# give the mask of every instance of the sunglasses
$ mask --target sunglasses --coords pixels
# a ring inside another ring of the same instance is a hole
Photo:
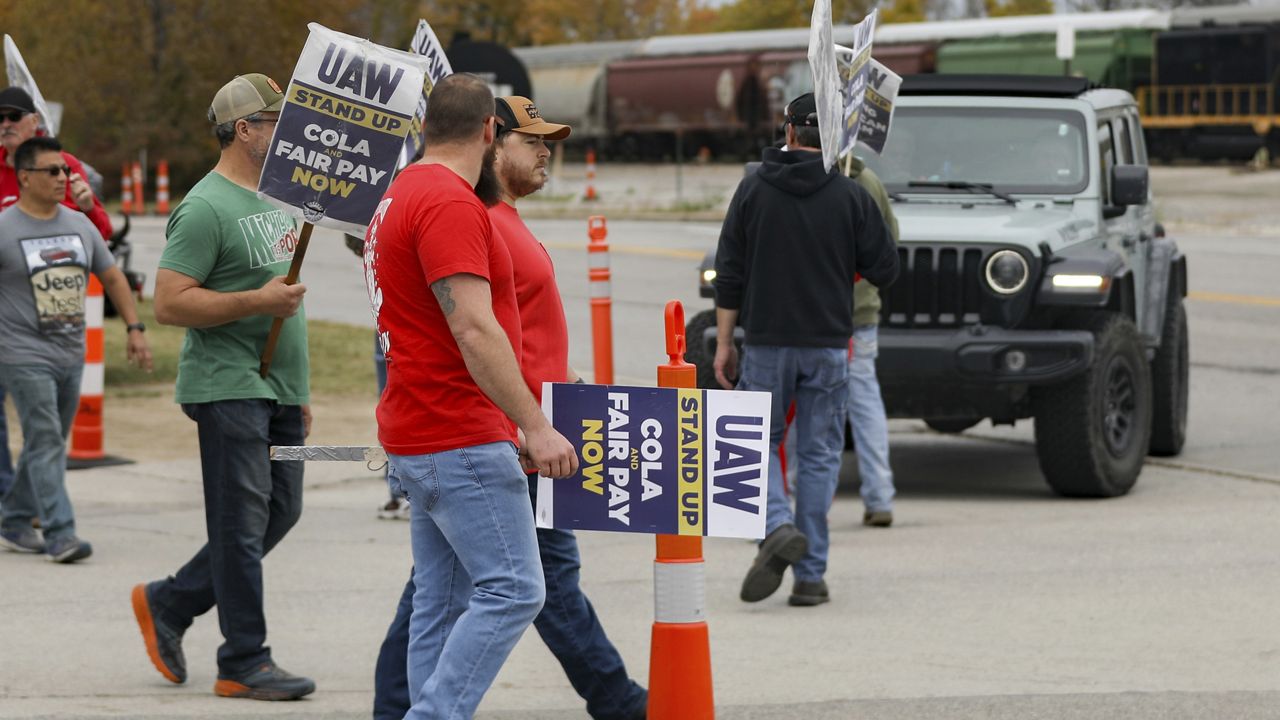
[[[62,174],[70,175],[71,169],[68,165],[54,165],[56,166],[40,167],[29,167],[24,169],[31,172],[36,172],[47,173],[52,177],[56,177]]]
[[[16,123],[25,117],[28,113],[16,110],[5,112],[0,112],[0,121],[7,121],[12,123]]]

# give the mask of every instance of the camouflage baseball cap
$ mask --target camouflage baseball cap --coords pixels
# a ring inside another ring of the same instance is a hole
[[[223,86],[216,94],[210,108],[210,117],[217,124],[229,122],[263,111],[278,111],[282,108],[284,97],[282,90],[273,79],[261,73],[252,73],[238,76]]]

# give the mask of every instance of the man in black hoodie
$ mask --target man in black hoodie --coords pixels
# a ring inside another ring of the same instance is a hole
[[[724,388],[772,392],[771,446],[766,535],[739,595],[746,603],[765,599],[777,590],[787,567],[793,564],[794,586],[788,603],[800,606],[817,605],[830,600],[824,578],[828,545],[827,515],[836,489],[843,441],[848,346],[853,328],[853,286],[856,273],[880,288],[893,282],[899,270],[896,250],[885,221],[871,196],[851,178],[824,169],[814,95],[808,92],[789,103],[786,110],[786,150],[766,149],[759,170],[741,181],[724,220],[716,258],[717,349],[714,364],[717,379]],[[796,509],[791,511],[778,451],[783,434],[785,414],[794,400],[796,407],[797,452]],[[740,322],[746,336],[740,374],[732,330]]]

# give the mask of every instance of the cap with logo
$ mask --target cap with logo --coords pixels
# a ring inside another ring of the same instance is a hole
[[[17,109],[25,113],[35,113],[36,111],[32,97],[23,89],[16,86],[11,86],[0,91],[0,108],[12,108]]]
[[[214,97],[210,110],[214,123],[221,124],[233,121],[263,111],[273,112],[281,110],[284,99],[284,94],[276,82],[266,75],[257,72],[238,76],[223,86]]]
[[[502,132],[511,131],[540,136],[549,140],[563,140],[571,134],[571,126],[546,122],[533,102],[527,98],[519,96],[496,97],[495,104],[495,111],[502,124]]]
[[[816,100],[814,93],[810,92],[799,96],[788,103],[785,112],[785,121],[794,126],[818,127]]]

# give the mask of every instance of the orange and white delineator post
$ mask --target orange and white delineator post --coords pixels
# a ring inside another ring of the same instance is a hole
[[[146,210],[145,196],[142,169],[141,163],[135,162],[132,166],[132,175],[134,194],[134,213],[140,215],[145,214]]]
[[[715,715],[708,628],[706,617],[705,575],[701,535],[657,535],[654,572],[655,618],[652,630],[649,687],[648,720],[713,720]],[[686,346],[683,307],[678,300],[667,303],[665,312],[666,346],[669,362],[656,368],[659,387],[697,388],[696,367],[683,359]]]
[[[156,180],[155,209],[155,214],[160,215],[166,215],[170,213],[169,200],[169,177],[167,160],[160,160],[157,165]]]
[[[126,215],[132,214],[134,205],[133,200],[133,186],[131,173],[129,164],[125,163],[122,169],[121,184],[122,189],[121,212]]]
[[[583,199],[587,201],[596,201],[598,197],[594,187],[594,183],[596,170],[596,156],[594,148],[589,148],[586,152],[586,186]]]
[[[606,220],[604,216],[591,216],[588,221],[588,270],[590,293],[594,378],[595,384],[612,384],[614,380],[613,359],[611,279],[609,247],[606,240],[607,236]]]
[[[89,272],[84,312],[85,320],[85,361],[81,381],[79,406],[71,429],[71,445],[67,455],[70,460],[83,461],[101,460],[105,457],[103,439],[104,349],[104,296],[103,287],[96,276]]]

